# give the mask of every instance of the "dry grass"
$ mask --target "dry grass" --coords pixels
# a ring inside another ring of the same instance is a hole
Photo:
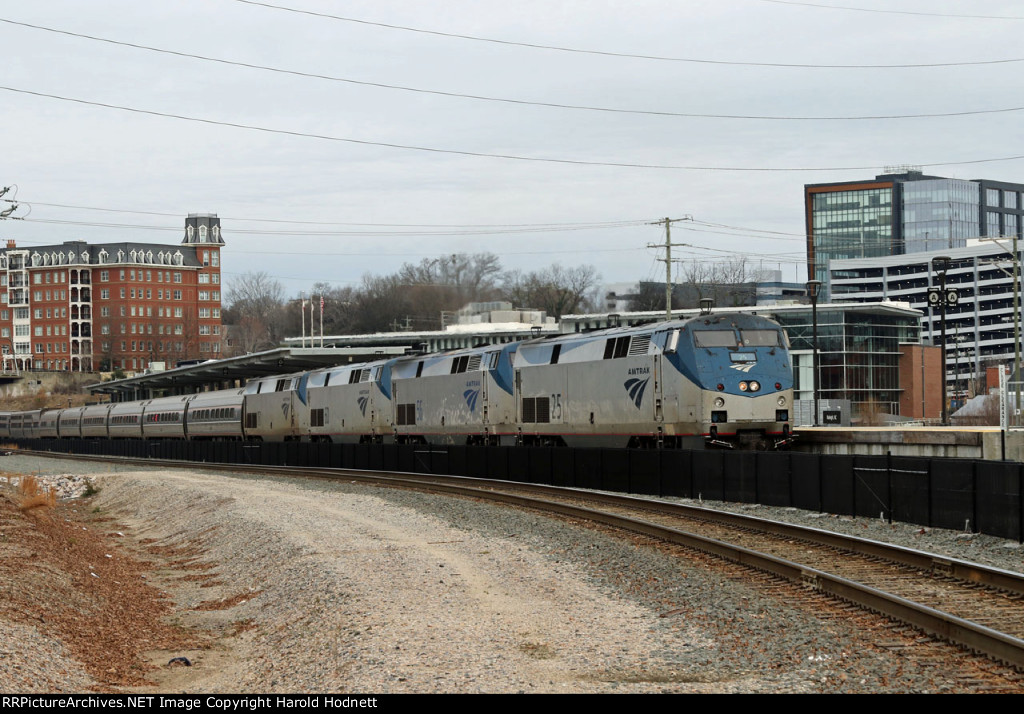
[[[55,508],[57,501],[57,491],[54,487],[44,488],[33,475],[27,475],[20,477],[17,488],[19,505],[19,510],[25,512],[39,508]]]

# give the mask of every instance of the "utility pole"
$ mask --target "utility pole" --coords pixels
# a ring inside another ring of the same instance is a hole
[[[666,281],[665,290],[666,312],[666,320],[671,320],[671,299],[673,287],[671,272],[672,261],[671,254],[671,249],[674,245],[682,247],[690,245],[685,243],[672,244],[670,236],[670,227],[672,223],[683,221],[693,221],[692,216],[687,215],[681,218],[673,219],[667,217],[662,220],[653,222],[649,225],[665,225],[665,241],[664,245],[666,252],[665,258],[663,259],[666,265]],[[657,248],[662,246],[658,244],[648,244],[648,248]]]

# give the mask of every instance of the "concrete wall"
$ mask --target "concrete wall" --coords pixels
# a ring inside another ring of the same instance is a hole
[[[796,431],[797,437],[792,449],[799,451],[829,454],[843,454],[911,456],[1000,460],[1004,458],[1004,439],[998,427],[980,427],[958,428],[949,427],[911,428],[862,427],[858,428],[801,428]],[[1005,460],[1024,462],[1024,429],[1008,431],[1005,435]]]

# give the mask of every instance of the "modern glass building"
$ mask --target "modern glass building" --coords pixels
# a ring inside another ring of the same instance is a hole
[[[1024,185],[987,180],[965,180],[923,175],[919,170],[904,167],[878,176],[874,180],[805,185],[808,275],[827,285],[830,260],[864,259],[965,247],[968,238],[1019,235],[1024,222]],[[826,289],[823,299],[830,299]]]
[[[849,400],[855,417],[865,412],[899,415],[901,386],[899,366],[902,344],[920,342],[919,313],[894,306],[871,305],[859,310],[849,305],[820,305],[817,312],[819,375],[819,399],[836,401]],[[806,305],[799,309],[775,311],[772,315],[785,329],[790,339],[794,363],[796,399],[813,399],[813,335],[812,312]]]

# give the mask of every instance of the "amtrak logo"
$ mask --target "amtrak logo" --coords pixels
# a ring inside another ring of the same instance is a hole
[[[471,412],[475,412],[476,404],[480,394],[480,389],[467,389],[463,394],[464,397]]]
[[[359,407],[361,413],[364,418],[366,414],[366,410],[368,402],[368,398],[364,396],[357,398],[357,403]]]
[[[287,418],[289,411],[290,406],[288,402],[284,402],[281,406],[283,417]]]
[[[750,371],[755,365],[755,363],[748,363],[745,364],[730,365],[730,368],[746,373]]]
[[[641,380],[636,378],[626,380],[624,386],[637,408],[639,409],[642,401],[645,390],[650,378]]]

